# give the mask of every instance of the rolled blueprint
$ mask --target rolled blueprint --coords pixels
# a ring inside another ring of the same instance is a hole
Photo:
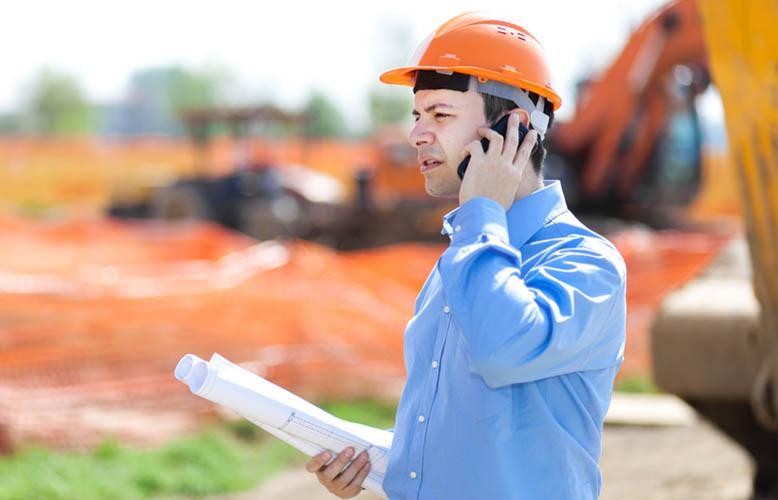
[[[385,497],[382,486],[393,436],[391,432],[339,419],[296,395],[232,363],[218,354],[214,354],[209,362],[191,354],[187,354],[179,361],[174,373],[176,378],[189,386],[191,393],[231,409],[276,437],[283,440],[309,456],[328,450],[333,451],[333,456],[351,445],[355,450],[354,458],[363,450],[367,451],[372,468],[362,485],[367,488]]]

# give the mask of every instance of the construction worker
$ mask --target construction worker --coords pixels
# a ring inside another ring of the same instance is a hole
[[[610,242],[587,228],[567,209],[559,181],[543,180],[544,138],[562,101],[553,88],[542,47],[532,34],[515,24],[470,12],[447,21],[420,45],[410,65],[381,74],[381,82],[413,86],[415,124],[408,137],[416,149],[427,192],[432,196],[458,198],[459,206],[443,218],[443,231],[451,241],[432,270],[416,300],[414,315],[403,334],[407,380],[397,409],[396,426],[383,488],[391,500],[427,499],[432,500],[583,500],[599,498],[602,481],[598,466],[603,421],[610,402],[614,378],[623,360],[626,309],[625,292],[626,270],[622,257]],[[306,466],[330,492],[344,499],[357,495],[370,467],[364,452],[355,458],[350,447],[333,458],[329,452],[314,456]],[[509,119],[505,138],[488,127],[508,113]],[[458,175],[458,164],[469,155],[469,164],[462,180]],[[519,123],[531,130],[519,145]]]

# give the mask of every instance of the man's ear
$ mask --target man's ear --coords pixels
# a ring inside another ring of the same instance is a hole
[[[529,113],[525,110],[520,108],[516,108],[506,113],[509,114],[514,113],[519,115],[520,120],[528,129],[529,127]]]

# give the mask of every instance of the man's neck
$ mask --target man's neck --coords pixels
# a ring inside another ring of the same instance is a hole
[[[543,186],[543,176],[538,174],[532,169],[532,165],[528,165],[527,168],[532,170],[526,173],[520,184],[513,201],[514,203],[520,199],[542,188]]]

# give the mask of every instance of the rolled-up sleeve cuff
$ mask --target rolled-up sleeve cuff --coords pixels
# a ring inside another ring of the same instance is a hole
[[[454,216],[451,245],[462,246],[495,238],[504,243],[509,243],[509,237],[505,209],[496,201],[483,195],[472,199],[461,205]]]

